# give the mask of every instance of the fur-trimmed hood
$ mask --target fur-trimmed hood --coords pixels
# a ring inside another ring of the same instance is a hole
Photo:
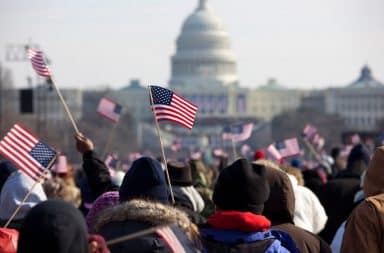
[[[176,224],[183,229],[190,239],[196,237],[193,228],[195,227],[184,212],[173,207],[156,202],[152,202],[147,200],[135,199],[106,209],[99,214],[95,222],[95,232],[97,233],[107,224],[111,222],[121,222],[127,220],[132,220],[147,223],[153,226],[157,226],[171,224]]]

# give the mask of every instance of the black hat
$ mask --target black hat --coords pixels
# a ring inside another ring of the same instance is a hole
[[[18,253],[24,253],[33,252],[50,253],[54,252],[59,253],[88,253],[88,235],[85,221],[80,211],[71,204],[61,200],[48,200],[37,205],[28,213],[21,227],[18,243]]]
[[[186,163],[172,160],[173,161],[168,161],[167,165],[171,183],[175,186],[192,186],[193,184],[190,166]]]
[[[223,210],[247,211],[259,214],[263,212],[264,202],[269,198],[269,187],[266,175],[266,169],[263,165],[255,164],[251,164],[245,159],[239,159],[221,171],[214,189],[213,200],[217,207]]]
[[[149,199],[167,204],[168,204],[169,200],[169,195],[168,186],[167,186],[164,173],[160,163],[158,161],[148,157],[141,157],[133,162],[131,167],[126,174],[124,178],[121,186],[119,191],[120,197],[120,202],[128,201],[135,198],[142,198]]]

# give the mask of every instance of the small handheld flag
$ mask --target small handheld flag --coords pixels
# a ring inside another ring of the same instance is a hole
[[[38,75],[48,78],[52,77],[51,76],[50,70],[45,61],[43,56],[43,52],[30,48],[28,50],[28,56],[32,64],[33,69],[37,72]]]
[[[166,242],[167,246],[171,249],[172,253],[184,253],[186,252],[179,240],[173,232],[171,228],[169,227],[164,227],[156,230],[156,233]]]
[[[225,140],[232,140],[236,142],[244,141],[248,139],[251,136],[253,128],[253,123],[247,123],[245,124],[239,124],[233,125],[229,128],[225,129],[224,130],[222,137]]]
[[[195,118],[198,108],[197,106],[170,90],[157,86],[150,86],[151,102],[152,108],[154,112],[157,121],[171,121],[179,124],[191,130],[194,124]]]
[[[56,152],[47,145],[40,141],[37,137],[24,127],[19,124],[15,124],[0,142],[0,154],[1,154],[11,161],[28,176],[37,181],[41,178],[43,173],[52,166],[56,158]]]
[[[118,122],[121,115],[122,110],[122,106],[110,99],[103,97],[100,101],[97,109],[97,113],[114,122],[114,123]]]
[[[303,139],[304,138],[308,140],[312,139],[318,132],[317,128],[310,124],[306,124],[302,132]]]

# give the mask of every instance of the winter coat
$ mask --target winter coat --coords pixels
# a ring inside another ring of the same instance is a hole
[[[1,192],[0,199],[0,222],[2,227],[6,223],[13,213],[18,207],[26,195],[30,190],[35,183],[35,181],[21,172],[22,171],[17,171],[12,173],[5,183]],[[45,192],[43,190],[42,185],[39,183],[35,185],[35,186],[31,193],[24,203],[22,204],[20,209],[8,227],[9,228],[19,229],[23,219],[32,208],[39,203],[47,199]]]
[[[167,205],[148,201],[140,199],[134,199],[104,210],[97,216],[95,224],[95,231],[104,237],[106,241],[156,226],[172,224],[177,224],[171,228],[183,246],[186,252],[197,252],[191,242],[195,237],[193,229],[194,225],[190,221],[185,213],[177,209]],[[143,236],[116,244],[109,247],[112,253],[123,253],[128,252],[132,253],[139,252],[170,252],[165,241],[157,234],[153,233],[148,235]]]
[[[319,233],[324,227],[328,218],[323,207],[315,194],[311,190],[306,187],[299,185],[296,178],[292,175],[288,175],[291,181],[293,188],[295,196],[295,203],[294,224],[315,234]]]
[[[192,202],[195,200],[191,198],[189,192],[184,191],[184,188],[190,188],[194,189],[193,186],[188,187],[172,186],[175,202],[175,207],[176,207],[180,209],[186,213],[191,221],[197,225],[205,223],[205,218],[199,214],[199,212],[194,208],[196,208],[196,204]],[[199,197],[200,197],[202,204],[203,202],[202,207],[204,207],[204,203],[198,192],[194,190]]]
[[[17,253],[88,253],[88,237],[86,225],[82,214],[72,204],[59,200],[48,200],[34,207],[27,215],[20,230]]]
[[[282,171],[267,167],[267,176],[270,187],[270,197],[264,205],[264,209],[263,213],[272,223],[272,229],[277,229],[287,233],[291,236],[301,253],[308,253],[331,252],[330,246],[319,237],[299,227],[294,225],[295,199],[293,187],[287,175]]]
[[[359,191],[360,187],[360,180],[355,178],[341,178],[331,180],[320,189],[318,197],[321,203],[326,211],[328,218],[327,222],[324,229],[319,234],[323,239],[329,243],[331,242],[337,230],[342,223],[347,219],[349,215],[352,211],[355,206],[354,202],[354,198],[355,194]]]
[[[371,252],[380,253],[384,252],[384,188],[384,147],[379,147],[376,150],[367,170],[364,181],[363,187],[364,193],[367,198],[357,206],[348,219],[346,225],[341,252],[345,253],[362,252]]]
[[[91,193],[91,198],[93,202],[98,197],[105,192],[110,191],[114,191],[118,189],[111,181],[111,177],[109,171],[104,162],[97,157],[95,152],[90,151],[83,154],[83,167]]]
[[[286,252],[288,253],[299,252],[295,244],[290,236],[283,232],[270,230],[271,223],[266,217],[249,212],[231,211],[219,211],[208,218],[207,224],[203,225],[200,230],[204,248],[208,253],[251,252],[257,253],[264,252]]]

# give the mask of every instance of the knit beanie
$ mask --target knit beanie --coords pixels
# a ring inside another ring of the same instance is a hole
[[[71,204],[61,200],[48,200],[37,205],[28,213],[21,227],[18,244],[18,253],[33,253],[37,252],[42,253],[88,253],[88,236],[85,221],[80,211]]]
[[[259,149],[255,150],[255,151],[253,159],[255,161],[261,159],[265,159],[265,154],[263,150]]]
[[[35,181],[30,178],[21,172],[17,171],[10,176],[5,183],[1,192],[0,199],[0,219],[5,220],[9,219],[13,213],[17,208],[21,204],[21,207],[14,219],[15,220],[23,219],[30,210],[37,204],[47,199],[44,191],[41,184],[39,183],[35,186],[31,193],[23,204],[21,203],[26,195],[31,189],[35,182]]]
[[[251,164],[245,159],[239,159],[221,171],[215,186],[213,196],[213,200],[217,207],[223,210],[244,211],[244,212],[248,211],[257,214],[262,214],[264,203],[269,198],[269,186],[267,180],[265,167],[258,164]]]
[[[121,186],[119,192],[120,198],[120,202],[128,201],[132,199],[139,198],[148,199],[160,202],[165,204],[169,204],[169,195],[168,188],[166,182],[164,173],[160,163],[158,161],[148,157],[141,157],[133,162],[131,167],[126,174],[124,178]]]
[[[119,203],[119,192],[115,191],[109,191],[111,192],[106,192],[99,196],[94,202],[86,217],[86,221],[88,228],[88,232],[93,232],[93,227],[99,213],[105,209],[116,205]]]

